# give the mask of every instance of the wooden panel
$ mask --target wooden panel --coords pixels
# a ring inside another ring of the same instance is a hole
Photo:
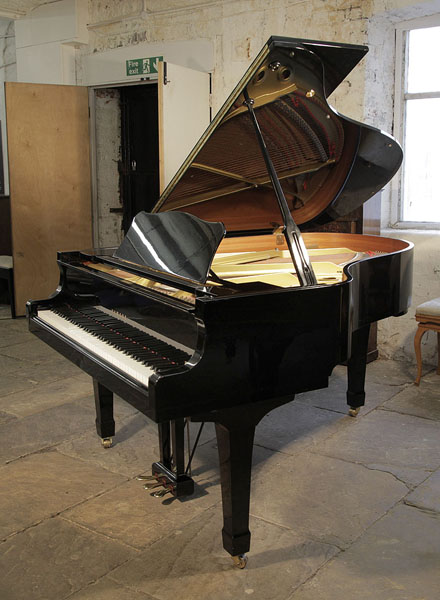
[[[6,83],[6,104],[10,181],[12,236],[16,306],[17,315],[24,315],[26,300],[46,298],[55,291],[59,278],[56,256],[57,250],[71,250],[88,248],[92,245],[91,228],[91,202],[87,89],[75,86],[16,83]]]

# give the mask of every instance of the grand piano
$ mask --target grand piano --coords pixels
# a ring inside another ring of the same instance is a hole
[[[407,242],[375,236],[309,231],[351,212],[379,191],[397,171],[403,158],[399,144],[387,134],[338,114],[327,102],[327,98],[367,52],[367,47],[278,37],[270,38],[150,213],[138,213],[119,248],[58,252],[60,284],[49,299],[27,302],[30,330],[93,377],[97,415],[95,426],[106,448],[115,432],[113,397],[114,392],[159,425],[159,456],[145,485],[159,498],[168,492],[179,498],[192,493],[194,485],[189,469],[200,432],[191,449],[184,450],[185,429],[189,422],[215,422],[219,456],[223,510],[223,545],[240,569],[245,566],[250,545],[249,512],[252,451],[255,427],[267,412],[294,399],[295,394],[326,387],[334,366],[346,361],[348,373],[347,403],[353,417],[365,401],[364,387],[369,324],[387,317],[405,314],[410,303],[413,247]]]

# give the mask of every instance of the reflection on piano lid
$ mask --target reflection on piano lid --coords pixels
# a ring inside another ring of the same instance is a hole
[[[163,273],[168,273],[204,284],[206,280],[213,257],[218,246],[225,234],[225,229],[222,223],[210,223],[188,214],[182,213],[149,214],[145,212],[140,212],[135,217],[121,245],[114,253],[115,257],[134,264],[142,265]]]

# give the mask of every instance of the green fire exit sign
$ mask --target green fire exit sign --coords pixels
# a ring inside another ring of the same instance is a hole
[[[158,56],[154,57],[142,58],[136,59],[126,60],[126,76],[134,76],[156,74],[158,73],[158,63],[163,60],[163,56]]]

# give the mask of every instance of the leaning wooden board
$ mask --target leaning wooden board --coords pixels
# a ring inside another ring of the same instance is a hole
[[[26,300],[47,297],[57,285],[59,275],[56,263],[56,251],[77,248],[88,248],[92,246],[88,101],[87,88],[75,86],[17,83],[5,83],[10,185],[12,242],[16,306],[16,315],[25,315]]]

